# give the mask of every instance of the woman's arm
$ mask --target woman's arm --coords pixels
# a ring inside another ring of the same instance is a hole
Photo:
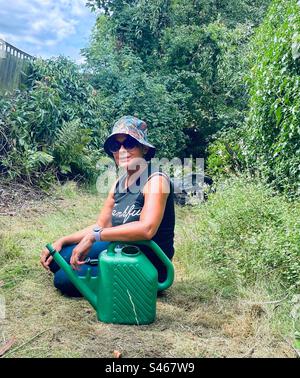
[[[170,183],[164,176],[154,176],[149,179],[144,188],[144,205],[140,215],[140,219],[141,220],[113,227],[104,228],[101,233],[101,241],[126,241],[151,240],[156,233],[159,227],[163,217],[168,196],[170,189]],[[93,234],[91,233],[86,235],[74,249],[71,258],[70,263],[74,269],[78,269],[79,265],[84,264],[83,257],[87,254],[95,240]]]
[[[147,240],[151,240],[156,233],[159,227],[163,217],[167,200],[170,190],[170,182],[163,176],[154,175],[145,185],[143,190],[144,196],[144,205],[140,215],[140,220],[109,228],[105,228],[101,233],[101,240],[106,241],[126,241]]]
[[[84,229],[67,236],[63,237],[52,243],[53,247],[59,252],[65,245],[75,244],[79,243],[86,238],[91,236],[93,228],[97,226],[107,227],[111,227],[111,217],[112,211],[114,204],[114,190],[117,180],[113,185],[99,215],[96,223]],[[41,255],[40,261],[45,269],[49,270],[49,265],[54,258],[50,255],[48,249],[44,248]]]
[[[110,227],[112,227],[112,212],[114,205],[115,201],[114,200],[114,188],[116,183],[115,183],[112,188],[106,200],[105,201],[97,220],[97,225],[98,225],[105,228]]]
[[[115,182],[110,191],[106,199],[99,215],[96,223],[84,229],[67,236],[61,238],[63,245],[68,245],[78,243],[86,236],[92,233],[94,227],[98,226],[106,228],[112,226],[111,221],[112,211],[114,204],[114,189],[116,182]]]

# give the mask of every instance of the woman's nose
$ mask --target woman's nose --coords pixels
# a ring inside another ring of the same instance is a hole
[[[123,145],[121,145],[119,152],[119,154],[123,155],[127,154],[127,150],[125,149]]]
[[[120,148],[120,151],[126,151],[127,153],[127,151],[124,146],[123,143]]]

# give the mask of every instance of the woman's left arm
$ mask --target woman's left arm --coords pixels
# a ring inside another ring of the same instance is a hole
[[[148,180],[144,187],[144,205],[141,212],[139,221],[130,222],[119,226],[104,228],[101,233],[101,241],[126,241],[151,240],[156,233],[161,223],[164,213],[167,200],[170,190],[170,183],[167,177],[155,175]],[[74,269],[78,269],[78,265],[85,263],[81,261],[88,252],[94,241],[92,233],[85,237],[78,245],[76,248],[76,254],[73,254],[71,260],[71,264]]]
[[[155,175],[148,180],[144,187],[143,194],[144,192],[144,205],[141,212],[139,221],[132,222],[118,226],[106,228],[101,232],[101,240],[108,241],[128,241],[147,240],[151,240],[156,233],[161,223],[164,213],[167,200],[170,190],[170,183],[167,177]]]

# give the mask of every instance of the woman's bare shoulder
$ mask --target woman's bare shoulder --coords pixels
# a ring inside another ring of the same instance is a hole
[[[169,177],[165,174],[161,172],[156,172],[149,176],[149,177],[143,189],[143,193],[146,194],[156,194],[160,193],[165,194],[169,194],[170,192],[170,181]]]

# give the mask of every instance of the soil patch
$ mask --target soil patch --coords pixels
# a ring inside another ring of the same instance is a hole
[[[0,215],[13,216],[25,209],[32,208],[35,203],[49,197],[46,193],[41,190],[28,185],[24,185],[24,184],[0,181]]]

